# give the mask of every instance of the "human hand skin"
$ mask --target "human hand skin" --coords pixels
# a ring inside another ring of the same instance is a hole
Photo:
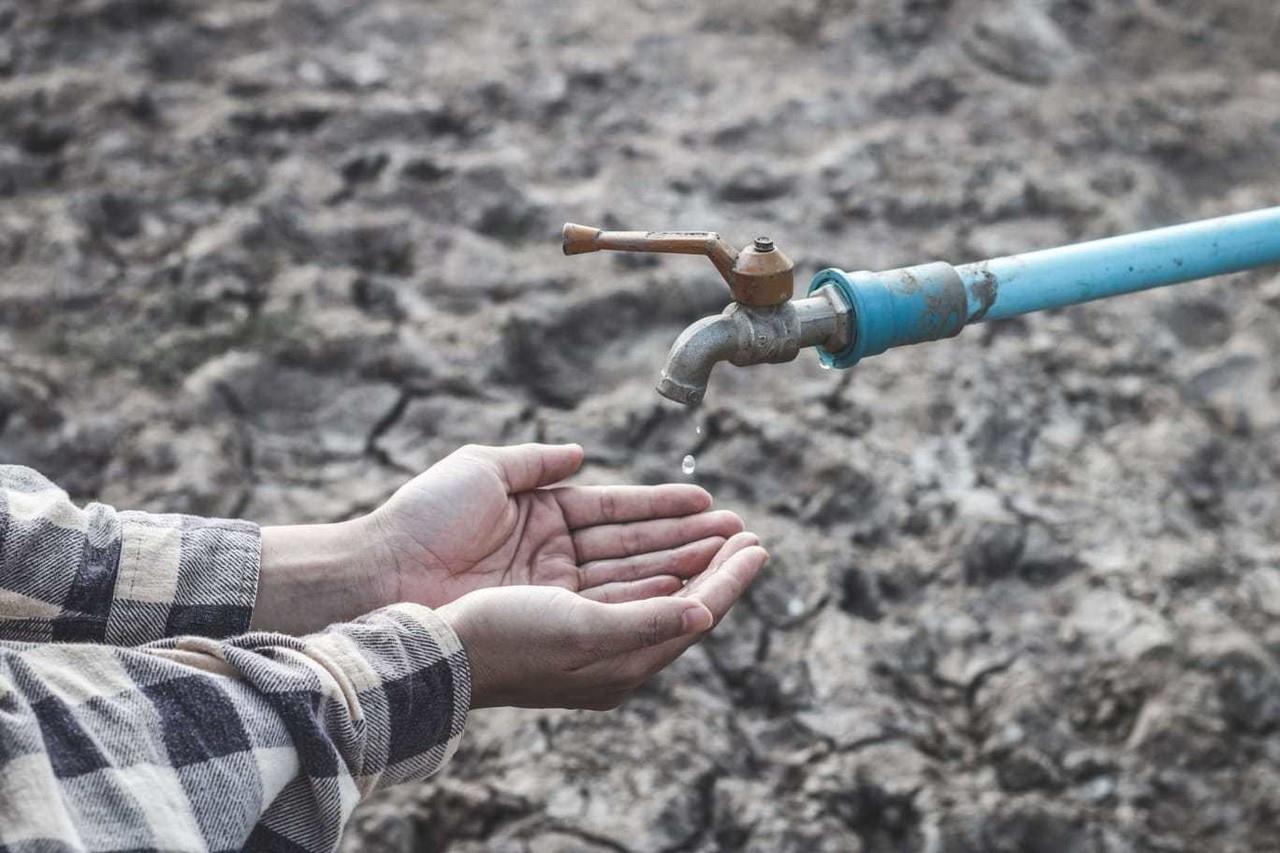
[[[468,656],[472,675],[472,707],[511,706],[607,710],[617,707],[625,697],[672,661],[725,616],[769,558],[752,533],[738,533],[720,548],[707,570],[674,594],[607,603],[560,588],[529,586],[497,587],[470,592],[436,611],[456,632]]]
[[[709,511],[712,496],[697,486],[682,484],[651,486],[557,486],[582,466],[581,446],[526,444],[506,447],[464,446],[405,484],[381,506],[365,516],[334,524],[263,527],[259,592],[252,623],[253,628],[303,634],[392,603],[408,601],[438,608],[473,591],[497,586],[534,585],[585,593],[600,603],[670,595],[681,589],[684,580],[702,572],[727,538],[743,530],[742,520],[731,512]]]

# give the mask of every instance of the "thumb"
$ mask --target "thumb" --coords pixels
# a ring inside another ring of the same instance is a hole
[[[581,467],[584,456],[583,448],[576,444],[554,445],[528,443],[510,446],[475,448],[475,456],[493,465],[506,484],[509,493],[516,493],[554,484],[572,475]]]
[[[712,613],[702,602],[689,599],[667,596],[623,603],[598,605],[594,627],[595,645],[603,658],[654,646],[678,638],[697,634],[710,629],[714,621]]]

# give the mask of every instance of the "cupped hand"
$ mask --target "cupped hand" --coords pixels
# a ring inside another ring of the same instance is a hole
[[[647,597],[636,587],[607,601],[597,593],[575,594],[564,588],[528,586],[492,588],[471,592],[437,610],[440,616],[453,627],[467,653],[472,672],[472,707],[504,706],[577,708],[600,710],[615,708],[626,696],[671,662],[723,617],[744,592],[768,558],[751,533],[739,533],[722,545],[705,571],[674,594]]]
[[[584,460],[581,446],[525,444],[505,447],[464,446],[404,485],[383,505],[367,517],[371,540],[395,577],[397,598],[438,607],[476,590],[499,586],[528,585],[556,587],[572,592],[588,592],[600,602],[671,594],[687,579],[703,571],[728,537],[742,530],[742,522],[733,512],[710,512],[711,496],[698,486],[678,484],[651,486],[557,486],[578,470]]]

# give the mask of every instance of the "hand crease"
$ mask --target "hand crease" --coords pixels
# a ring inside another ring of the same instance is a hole
[[[516,528],[510,539],[515,542],[515,546],[500,576],[502,585],[508,585],[515,570],[516,561],[520,551],[520,544],[523,540],[531,513],[529,503],[516,497],[515,501],[517,508],[518,515]]]

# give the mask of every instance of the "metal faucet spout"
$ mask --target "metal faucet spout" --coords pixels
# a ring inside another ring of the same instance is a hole
[[[726,361],[738,366],[786,362],[794,359],[802,347],[819,345],[837,349],[847,345],[849,305],[835,288],[826,288],[805,299],[793,300],[779,305],[759,307],[733,302],[721,314],[700,319],[684,330],[673,344],[657,384],[658,392],[673,401],[692,406],[702,401],[711,372],[717,362]]]
[[[670,400],[695,407],[702,401],[712,370],[717,362],[731,359],[739,349],[738,320],[727,312],[719,315],[702,318],[685,329],[674,342],[661,373],[657,388],[658,392]]]

